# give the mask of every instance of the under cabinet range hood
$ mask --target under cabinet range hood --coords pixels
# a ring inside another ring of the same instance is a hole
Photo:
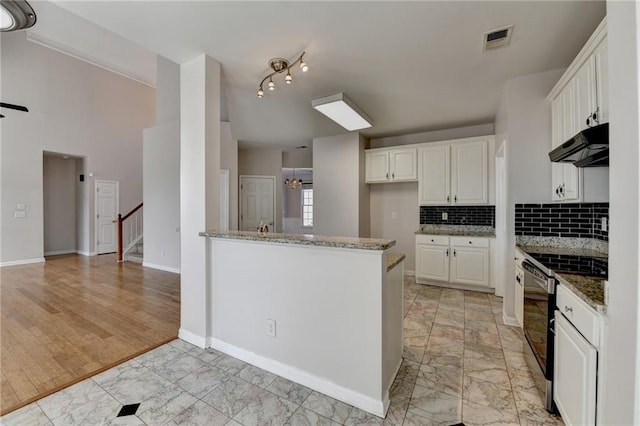
[[[577,167],[587,167],[608,166],[609,134],[609,123],[604,123],[584,130],[550,152],[549,156],[552,162],[567,162],[572,163]]]

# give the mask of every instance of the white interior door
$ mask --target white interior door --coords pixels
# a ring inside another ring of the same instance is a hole
[[[256,231],[261,221],[268,226],[270,232],[276,232],[275,221],[275,177],[267,176],[240,176],[240,229],[247,231]]]
[[[119,206],[119,183],[116,181],[95,180],[96,190],[96,199],[95,203],[96,219],[96,245],[98,254],[111,253],[117,251],[117,242],[116,223]]]

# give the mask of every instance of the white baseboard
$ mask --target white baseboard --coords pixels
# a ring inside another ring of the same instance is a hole
[[[505,314],[503,310],[502,320],[503,318],[503,323],[506,325],[520,327],[520,325],[516,317],[512,317]]]
[[[145,262],[143,261],[141,266],[151,268],[173,273],[180,274],[180,269],[167,266],[161,265]]]
[[[87,256],[96,256],[97,254],[97,252],[93,252],[78,250],[76,250],[75,253],[80,255]]]
[[[71,250],[63,250],[47,252],[44,253],[44,256],[65,255],[63,254],[75,254],[77,250],[73,249]]]
[[[37,258],[20,260],[14,261],[0,262],[0,267],[14,266],[19,265],[31,264],[36,263],[44,263],[46,258],[42,257],[41,258]]]
[[[405,276],[414,277],[415,277],[415,271],[411,270],[406,270],[405,268],[404,274]]]
[[[378,400],[353,390],[344,387],[326,379],[275,360],[254,353],[219,340],[214,338],[209,338],[207,342],[212,347],[217,350],[292,381],[300,384],[373,414],[384,419],[386,409],[389,405],[388,396],[383,400]]]
[[[204,337],[195,334],[180,327],[178,334],[178,338],[199,347],[204,348],[208,346],[206,344],[208,340]]]
[[[420,279],[416,279],[416,284],[421,284],[439,287],[447,288],[480,292],[487,293],[494,293],[495,289],[492,287],[480,287],[472,285],[463,284],[452,282],[440,281]]]

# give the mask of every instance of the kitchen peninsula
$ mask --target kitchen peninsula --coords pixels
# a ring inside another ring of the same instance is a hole
[[[382,417],[389,406],[389,389],[402,362],[403,288],[403,256],[389,252],[395,241],[390,240],[233,231],[225,232],[207,231],[199,234],[207,239],[208,261],[208,285],[211,307],[209,345],[215,349]]]

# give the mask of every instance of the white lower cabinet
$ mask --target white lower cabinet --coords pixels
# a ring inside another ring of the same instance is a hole
[[[416,235],[416,279],[448,282],[480,287],[490,287],[490,244],[488,238],[473,238],[440,236]]]
[[[603,319],[596,311],[580,299],[561,283],[557,287],[556,299],[554,350],[554,371],[553,386],[554,400],[565,424],[570,425],[595,425],[597,416],[598,382],[598,373],[599,353],[604,350],[602,345]]]
[[[563,315],[556,311],[555,348],[554,399],[565,424],[570,425],[594,425],[596,420],[596,403],[597,351],[571,324]]]

